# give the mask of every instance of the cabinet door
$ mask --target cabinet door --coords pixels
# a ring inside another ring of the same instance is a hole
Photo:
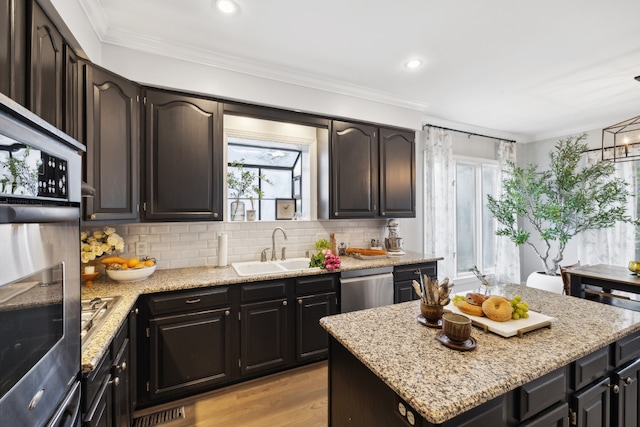
[[[571,423],[579,427],[606,427],[610,426],[610,379],[607,377],[593,385],[582,390],[574,394],[571,399]]]
[[[112,385],[111,378],[108,374],[102,381],[100,390],[98,396],[97,396],[93,406],[87,411],[83,420],[83,427],[112,427],[112,414],[111,410],[112,404],[112,396],[111,389]]]
[[[22,105],[26,105],[27,47],[27,11],[26,6],[28,2],[23,0],[0,0],[0,91]]]
[[[139,195],[139,86],[116,75],[87,63],[85,67],[86,82],[87,174],[87,182],[96,189],[96,197],[86,198],[86,220],[134,220],[138,218]]]
[[[419,297],[413,288],[412,282],[408,281],[403,281],[394,283],[394,304],[415,300],[419,299]]]
[[[330,208],[331,218],[369,218],[378,216],[378,145],[377,128],[365,125],[334,121],[333,126],[330,146],[331,164],[331,204]]]
[[[382,128],[380,134],[380,215],[386,217],[415,217],[416,192],[415,137],[415,133],[386,129]]]
[[[112,384],[113,392],[112,401],[113,427],[129,427],[132,421],[131,394],[130,353],[129,339],[127,338],[122,345],[114,360],[112,368]]]
[[[83,109],[84,103],[84,79],[82,69],[82,63],[69,45],[65,44],[64,49],[65,56],[64,67],[64,95],[63,102],[64,106],[63,131],[78,141],[85,143],[84,126],[85,117]]]
[[[31,48],[30,63],[29,107],[34,113],[59,129],[62,129],[62,114],[63,104],[62,100],[63,70],[63,39],[61,35],[37,3],[33,1],[32,5]]]
[[[638,426],[640,421],[640,395],[639,391],[640,377],[640,360],[637,360],[628,366],[615,372],[613,381],[619,388],[619,392],[613,394],[613,421],[612,425],[617,427]]]
[[[241,375],[249,375],[272,370],[285,366],[290,362],[287,354],[288,344],[288,327],[287,302],[286,298],[268,301],[241,305]]]
[[[325,357],[328,353],[328,333],[320,326],[319,321],[322,317],[328,316],[336,313],[336,292],[331,292],[318,295],[306,296],[297,298],[296,317],[296,361],[301,362],[307,360],[321,357]]]
[[[222,146],[222,104],[206,99],[169,92],[146,90],[146,118],[145,122],[146,136],[146,202],[145,218],[152,220],[222,220],[223,151]]]
[[[202,389],[228,381],[231,375],[231,347],[230,308],[223,308],[216,310],[212,310],[151,319],[149,332],[150,352],[149,368],[150,372],[149,384],[150,398],[154,400],[179,396],[195,390]]]

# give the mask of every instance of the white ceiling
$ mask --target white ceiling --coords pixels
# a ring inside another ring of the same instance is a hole
[[[636,0],[377,0],[325,0],[321,2],[298,0],[237,0],[241,12],[230,18],[217,13],[212,0],[79,0],[101,42],[172,55],[199,57],[218,67],[420,110],[428,120],[458,123],[516,135],[520,141],[538,140],[607,126],[640,115],[640,83],[633,78],[640,75],[640,1]],[[419,57],[426,63],[421,69],[409,71],[402,64],[411,57]]]

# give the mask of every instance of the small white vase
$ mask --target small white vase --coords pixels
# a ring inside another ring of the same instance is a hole
[[[246,217],[247,221],[255,221],[256,217],[256,210],[251,209],[246,211]]]
[[[541,289],[555,293],[562,294],[564,288],[562,278],[560,275],[548,275],[543,272],[532,272],[528,277],[526,282],[526,286]]]

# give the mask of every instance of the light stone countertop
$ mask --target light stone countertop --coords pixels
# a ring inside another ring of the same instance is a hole
[[[106,320],[83,347],[81,356],[82,372],[86,373],[92,371],[106,352],[110,343],[113,339],[140,295],[169,291],[224,285],[254,282],[273,279],[298,277],[322,274],[328,274],[326,270],[315,269],[310,271],[299,271],[242,277],[236,274],[235,270],[230,266],[225,268],[211,267],[199,267],[161,270],[157,270],[152,276],[145,280],[137,282],[117,282],[104,275],[94,281],[92,286],[88,287],[83,284],[81,295],[83,300],[99,297],[121,296],[120,301],[115,305]],[[404,256],[390,256],[386,258],[366,260],[361,260],[351,257],[341,257],[341,269],[336,271],[347,271],[381,267],[411,264],[441,260],[443,258],[433,256],[407,252]]]
[[[322,326],[375,374],[428,421],[437,424],[442,423],[479,405],[570,363],[640,329],[640,313],[578,298],[555,294],[519,285],[505,285],[498,293],[511,297],[519,293],[529,305],[530,309],[557,318],[550,328],[545,328],[526,333],[522,338],[517,337],[505,338],[473,326],[472,335],[477,341],[477,348],[472,351],[462,352],[447,348],[434,338],[438,329],[429,328],[418,323],[416,318],[419,313],[419,302],[415,301],[383,307],[331,316],[321,319]]]

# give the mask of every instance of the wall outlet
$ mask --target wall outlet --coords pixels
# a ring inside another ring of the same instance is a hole
[[[135,243],[135,252],[136,256],[140,257],[141,256],[147,256],[148,254],[148,244],[149,243],[140,241]]]

